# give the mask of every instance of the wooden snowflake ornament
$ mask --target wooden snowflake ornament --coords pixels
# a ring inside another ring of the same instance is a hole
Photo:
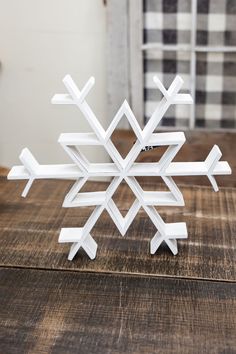
[[[96,257],[97,244],[91,235],[92,228],[104,210],[107,210],[122,236],[126,235],[127,230],[141,207],[146,211],[157,230],[150,244],[150,253],[154,254],[162,242],[166,243],[174,255],[178,254],[177,239],[187,238],[187,230],[185,222],[173,223],[165,223],[154,206],[184,206],[183,196],[171,176],[203,175],[207,176],[214,190],[219,191],[214,175],[231,174],[231,169],[226,161],[219,161],[222,155],[220,149],[215,145],[204,162],[172,162],[174,158],[186,140],[183,132],[160,133],[153,133],[169,107],[174,104],[192,104],[191,95],[179,93],[184,81],[177,75],[167,91],[156,76],[153,80],[157,87],[162,92],[163,97],[144,128],[140,127],[127,101],[123,103],[106,131],[101,125],[94,113],[86,101],[86,97],[96,80],[91,77],[80,92],[71,77],[68,75],[62,80],[69,94],[56,94],[52,99],[52,104],[72,104],[78,107],[91,126],[92,132],[88,133],[77,133],[61,134],[58,141],[72,160],[74,164],[54,165],[40,165],[28,149],[23,149],[20,156],[23,166],[16,166],[12,168],[8,176],[9,179],[24,179],[29,180],[21,196],[26,196],[35,179],[53,178],[62,179],[72,179],[76,181],[64,200],[63,207],[71,207],[94,206],[94,210],[83,227],[77,228],[62,228],[58,241],[72,243],[69,254],[68,259],[72,260],[81,246],[92,260]],[[122,157],[112,142],[111,137],[123,115],[127,118],[137,138],[135,143],[125,158]],[[113,199],[113,195],[123,180],[129,185],[136,198],[126,216],[123,217]],[[83,145],[100,145],[104,147],[113,162],[109,163],[90,163],[79,149]],[[169,146],[159,162],[143,163],[135,162],[140,152],[149,146]],[[170,191],[144,191],[136,179],[137,176],[160,176]],[[96,176],[111,177],[111,181],[106,191],[81,193],[81,189],[88,179]]]

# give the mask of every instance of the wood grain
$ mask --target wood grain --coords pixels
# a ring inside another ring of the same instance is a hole
[[[156,229],[142,210],[123,239],[107,213],[103,213],[92,232],[99,246],[96,260],[92,261],[81,251],[72,263],[67,260],[69,245],[59,245],[57,241],[61,227],[76,227],[83,226],[91,212],[92,208],[75,208],[65,209],[61,207],[65,195],[72,183],[67,181],[36,181],[27,199],[19,197],[25,182],[8,181],[0,177],[0,354],[29,353],[94,353],[98,354],[115,353],[236,353],[235,331],[236,325],[235,241],[236,227],[236,188],[223,188],[217,194],[207,187],[181,186],[187,206],[178,208],[158,208],[166,222],[187,221],[189,239],[179,241],[179,256],[173,257],[167,248],[162,247],[154,257],[149,254],[149,242]],[[124,214],[128,210],[133,196],[127,185],[122,185],[115,195],[116,202]],[[105,190],[108,183],[91,182],[87,186],[88,191]],[[157,183],[143,183],[143,187],[150,190],[161,188]]]
[[[0,167],[0,176],[3,177],[7,176],[8,172],[9,174],[9,169],[5,167],[1,166]]]
[[[236,323],[236,315],[235,284],[230,283],[195,281],[176,279],[93,274],[83,273],[33,270],[25,269],[0,269],[1,278],[0,293],[1,302],[0,311],[0,352],[5,354],[32,353],[71,353],[89,354],[124,353],[179,353],[183,354],[196,353],[235,353],[236,349],[235,333]]]
[[[124,237],[120,235],[109,215],[104,213],[93,229],[92,234],[98,243],[98,251],[96,261],[91,261],[81,250],[72,263],[67,259],[69,244],[57,244],[60,227],[79,227],[83,226],[91,212],[91,208],[77,208],[63,209],[61,206],[66,192],[70,186],[72,182],[58,181],[36,181],[27,199],[20,198],[20,193],[23,188],[24,183],[0,179],[0,228],[1,232],[0,265],[10,267],[25,267],[47,269],[54,269],[108,273],[141,274],[156,276],[161,276],[232,281],[236,281],[235,257],[236,241],[236,190],[232,188],[223,188],[217,193],[206,187],[197,187],[181,186],[187,206],[176,208],[158,208],[165,221],[170,222],[186,221],[189,234],[189,239],[178,241],[179,247],[179,254],[174,257],[166,247],[161,247],[155,255],[149,255],[149,243],[155,232],[155,228],[145,212],[141,211]],[[126,185],[122,185],[116,196],[116,201],[124,213],[128,210],[132,193]],[[95,182],[90,182],[88,186],[89,190],[101,190],[107,188],[107,183]],[[148,185],[147,188],[158,188],[158,185]]]

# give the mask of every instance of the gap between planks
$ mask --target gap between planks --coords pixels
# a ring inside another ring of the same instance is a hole
[[[229,283],[233,284],[236,283],[236,280],[231,280],[214,278],[214,279],[209,278],[191,277],[178,276],[174,275],[156,274],[157,275],[146,273],[127,272],[105,271],[98,271],[78,269],[78,270],[73,269],[73,270],[61,268],[48,268],[23,266],[17,265],[19,266],[3,265],[0,264],[0,269],[20,270],[20,269],[36,271],[53,272],[57,272],[81,274],[90,274],[103,276],[105,275],[109,276],[124,277],[143,278],[164,279],[168,279],[172,280],[176,279],[178,280],[197,281],[202,282]]]

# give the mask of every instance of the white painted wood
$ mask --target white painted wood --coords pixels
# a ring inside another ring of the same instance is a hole
[[[190,51],[191,47],[189,44],[175,44],[171,45],[159,43],[152,42],[154,43],[150,43],[142,44],[141,49],[141,50],[146,51],[156,50],[165,51]]]
[[[188,237],[186,225],[185,223],[175,223],[173,224],[166,224],[166,234],[161,234],[158,230],[157,232],[153,238],[150,243],[150,252],[151,254],[155,254],[162,242],[165,242],[168,246],[174,255],[178,254],[177,241],[176,239],[185,239]],[[173,227],[175,230],[175,234],[173,237]]]
[[[72,260],[77,252],[78,250],[77,251],[78,246],[82,248],[83,248],[90,258],[90,259],[94,259],[96,257],[97,245],[97,244],[90,234],[86,237],[86,239],[82,241],[83,233],[83,229],[81,228],[63,228],[60,233],[59,239],[58,242],[61,243],[65,243],[71,242],[73,243],[72,247],[68,256],[68,260]]]
[[[196,46],[195,48],[196,52],[222,52],[235,53],[236,51],[236,46]]]
[[[191,45],[187,44],[178,44],[170,45],[158,43],[153,42],[153,43],[142,44],[141,49],[144,51],[160,50],[161,51],[185,51],[190,52],[191,50]],[[236,52],[236,46],[200,46],[196,45],[193,49],[197,52],[227,52],[232,53]]]
[[[129,45],[128,36],[129,30],[128,17],[129,11],[128,0],[109,0],[107,3],[107,34],[108,32],[107,41],[107,101],[108,121],[110,122],[126,96],[130,100],[129,77]],[[126,120],[121,122],[119,128],[130,128],[128,123]]]
[[[94,210],[88,219],[83,228],[76,228],[62,229],[59,238],[59,242],[73,242],[67,259],[72,260],[78,251],[82,247],[91,259],[95,259],[97,246],[90,233],[102,212],[106,209],[123,237],[142,206],[158,230],[151,241],[151,253],[155,253],[162,242],[166,243],[174,255],[178,252],[176,238],[187,238],[187,231],[185,223],[165,223],[154,206],[184,206],[183,196],[171,176],[184,175],[203,175],[207,176],[215,191],[219,190],[214,177],[215,174],[230,174],[231,170],[227,162],[219,160],[222,155],[218,146],[214,146],[204,162],[172,162],[185,141],[185,136],[183,132],[162,133],[154,133],[157,126],[170,106],[174,104],[188,104],[192,102],[190,95],[179,93],[183,84],[182,78],[177,75],[167,90],[157,78],[153,78],[158,88],[164,94],[162,99],[145,127],[141,129],[139,124],[127,101],[124,101],[107,130],[103,129],[95,115],[86,101],[86,97],[94,83],[94,79],[90,79],[81,91],[77,87],[71,77],[67,75],[63,81],[70,95],[71,104],[76,104],[92,128],[92,133],[61,134],[58,141],[74,162],[74,164],[66,165],[40,165],[28,149],[23,149],[20,159],[24,166],[14,166],[8,175],[8,179],[24,179],[29,180],[21,196],[26,196],[34,180],[43,178],[74,179],[75,183],[64,199],[63,207],[69,207],[95,206]],[[123,114],[133,129],[137,139],[127,156],[123,158],[112,143],[111,138],[112,133],[117,128]],[[137,198],[124,218],[112,198],[115,192],[124,179]],[[114,163],[99,163],[93,164],[89,162],[79,149],[80,145],[102,145],[106,150]],[[150,144],[157,146],[169,146],[158,163],[136,163],[135,161],[142,149]],[[170,191],[156,191],[152,192],[143,190],[135,176],[160,176]],[[113,178],[105,191],[91,192],[81,192],[81,189],[91,176],[109,176]],[[57,103],[55,95],[52,102]],[[61,99],[57,102],[61,105]]]
[[[142,42],[142,32],[143,26],[142,21],[143,15],[142,0],[110,0],[107,5],[108,35],[107,53],[108,63],[107,75],[108,87],[108,114],[109,118],[113,116],[123,101],[124,97],[128,97],[133,111],[141,127],[144,125],[144,108],[143,85],[143,54],[141,50]],[[131,128],[126,120],[122,120],[119,124],[119,128]]]
[[[143,75],[144,75],[143,68],[143,53],[141,49],[142,44],[143,40],[143,0],[129,0],[129,46],[130,68],[130,100],[132,109],[141,127],[143,127],[144,123],[144,98]]]
[[[196,53],[195,49],[196,45],[196,41],[197,21],[197,0],[191,0],[191,50],[190,71],[190,92],[194,102],[195,102],[196,90]],[[192,129],[195,127],[195,104],[193,104],[190,109],[190,113],[189,128]]]
[[[71,164],[66,164],[64,165],[40,165],[40,169],[36,175],[37,179],[52,179],[56,177],[58,179],[77,180],[79,178],[84,176],[84,173],[80,171],[77,165]],[[206,175],[207,169],[205,162],[171,162],[163,175],[172,176]],[[153,163],[145,163],[144,167],[142,163],[134,163],[127,172],[127,176],[159,176],[160,172],[159,163]],[[115,163],[109,163],[101,164],[90,164],[88,171],[90,177],[102,176],[106,177],[119,176],[120,172]],[[24,166],[14,166],[8,174],[8,180],[26,180],[30,178],[30,174]],[[216,165],[212,173],[214,175],[226,175],[231,174],[231,169],[226,161],[219,161]]]
[[[60,144],[71,145],[101,145],[101,143],[97,137],[95,133],[63,133],[65,134],[61,134],[58,140],[58,141]]]

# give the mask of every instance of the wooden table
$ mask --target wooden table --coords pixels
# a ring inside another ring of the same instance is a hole
[[[61,209],[63,198],[71,183],[63,181],[37,181],[26,199],[19,198],[24,182],[10,182],[0,177],[0,280],[0,354],[45,353],[94,353],[99,354],[112,353],[236,353],[236,269],[235,265],[236,207],[236,189],[228,187],[215,194],[209,187],[181,186],[186,203],[185,207],[158,208],[166,222],[187,221],[189,239],[178,241],[179,255],[173,256],[167,248],[162,246],[154,256],[149,255],[149,242],[155,232],[155,228],[142,210],[123,239],[109,217],[105,212],[96,225],[92,233],[99,246],[96,260],[92,261],[81,251],[71,263],[67,259],[69,245],[57,243],[60,227],[82,227],[91,212],[90,208]],[[131,192],[124,184],[115,197],[125,213],[128,209],[132,198]],[[89,190],[104,189],[105,183],[89,183]],[[150,187],[157,188],[157,184]]]

